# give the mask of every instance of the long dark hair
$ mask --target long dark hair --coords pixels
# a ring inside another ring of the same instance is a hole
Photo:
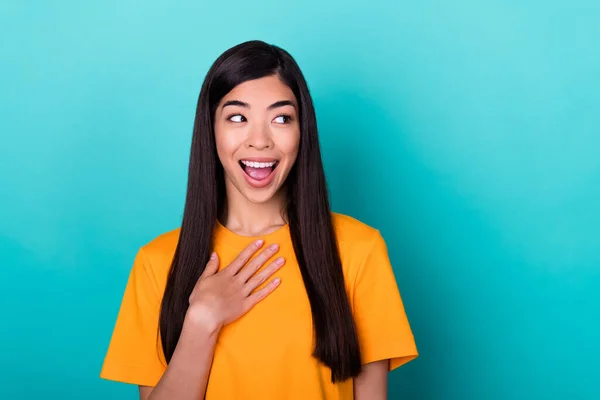
[[[207,74],[200,92],[194,123],[186,200],[179,238],[162,301],[160,317],[160,334],[166,362],[170,362],[181,332],[191,293],[208,260],[213,247],[213,234],[218,217],[223,215],[225,204],[224,172],[216,152],[213,121],[216,109],[222,98],[237,85],[249,80],[276,75],[292,90],[299,104],[300,126],[300,143],[297,159],[286,180],[287,199],[286,210],[292,242],[311,307],[316,344],[313,355],[332,370],[331,382],[339,382],[358,375],[361,369],[359,345],[350,306],[348,301],[332,218],[320,150],[314,106],[303,74],[290,54],[279,47],[260,41],[249,41],[226,50],[214,63]]]

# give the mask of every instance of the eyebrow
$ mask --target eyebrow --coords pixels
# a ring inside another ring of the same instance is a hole
[[[296,104],[293,101],[289,100],[282,100],[274,103],[267,107],[267,110],[273,110],[273,109],[285,106],[291,106],[295,108],[296,108]],[[222,108],[224,108],[228,106],[238,106],[246,108],[250,108],[250,105],[248,103],[238,100],[230,100],[225,102]]]

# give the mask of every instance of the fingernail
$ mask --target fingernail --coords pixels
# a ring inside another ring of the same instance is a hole
[[[271,250],[277,250],[279,246],[277,245],[279,244],[272,244],[270,247]]]
[[[276,262],[276,263],[280,265],[284,263],[284,259],[285,258],[281,257],[277,259]]]
[[[211,261],[212,260],[216,259],[216,252],[212,252],[210,256]]]
[[[264,241],[265,240],[260,239],[255,242],[256,246],[258,246],[259,247],[263,245]]]
[[[273,281],[274,284],[277,285],[279,284],[281,280],[279,279],[281,278],[275,278]]]

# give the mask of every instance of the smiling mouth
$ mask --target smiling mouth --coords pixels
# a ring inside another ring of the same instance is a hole
[[[262,181],[266,179],[271,175],[278,165],[279,161],[260,162],[245,160],[240,160],[239,163],[240,166],[249,177],[257,181]]]

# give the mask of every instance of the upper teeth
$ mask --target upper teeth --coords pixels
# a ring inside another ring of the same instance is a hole
[[[241,162],[245,165],[254,168],[262,168],[271,167],[276,164],[274,163],[276,162],[255,162],[242,160]]]

